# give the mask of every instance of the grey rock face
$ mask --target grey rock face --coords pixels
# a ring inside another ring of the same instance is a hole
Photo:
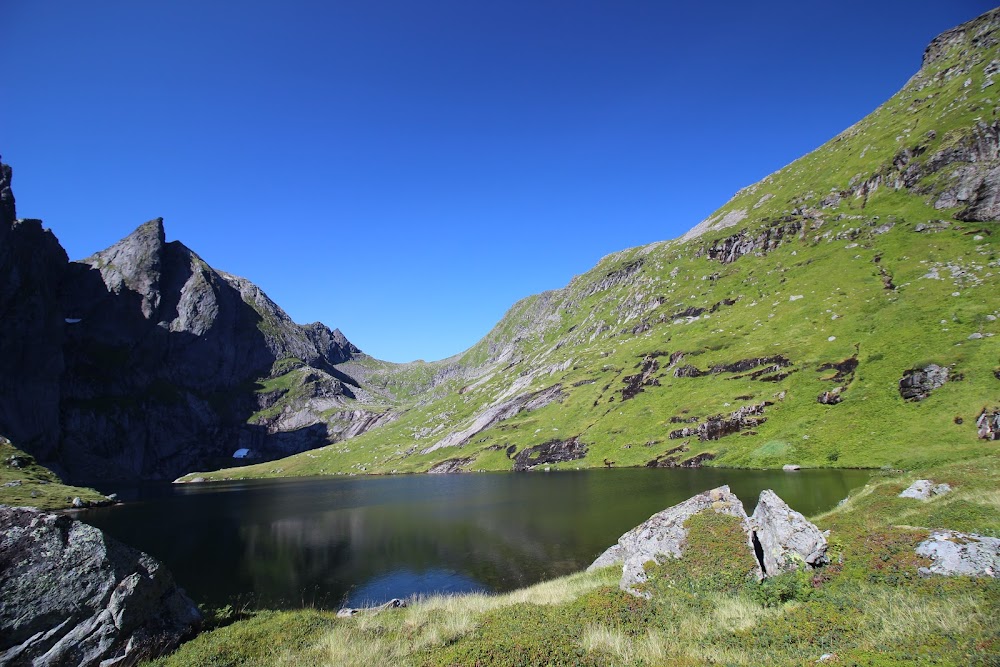
[[[537,466],[575,460],[584,458],[588,450],[587,445],[581,442],[575,437],[565,441],[555,440],[531,447],[525,448],[514,457],[513,470],[517,472],[527,471]]]
[[[899,382],[899,393],[905,400],[918,401],[926,399],[932,391],[942,386],[947,382],[949,375],[949,369],[935,364],[931,364],[921,369],[911,369],[906,371]]]
[[[662,562],[666,558],[681,558],[687,533],[684,523],[695,514],[709,510],[739,518],[743,522],[747,538],[746,547],[753,550],[749,520],[739,500],[730,490],[727,485],[694,496],[679,504],[661,511],[620,537],[617,543],[604,552],[588,567],[588,571],[622,562],[623,572],[619,586],[623,590],[636,594],[635,586],[646,581],[645,564],[651,561]]]
[[[991,412],[985,409],[976,420],[977,434],[980,439],[991,440],[1000,440],[1000,410],[995,409]]]
[[[336,438],[322,413],[342,406],[352,395],[348,378],[332,366],[358,351],[341,334],[318,323],[304,327],[296,324],[256,286],[244,279],[217,271],[180,242],[166,242],[162,219],[144,224],[123,240],[81,262],[69,263],[62,307],[66,316],[80,321],[67,328],[65,347],[66,369],[61,387],[62,445],[58,462],[39,457],[43,463],[54,463],[73,480],[155,478],[171,479],[186,471],[227,466],[231,451],[248,446],[263,460],[288,455],[327,444]],[[246,423],[251,415],[268,407],[267,400],[277,397],[256,394],[253,381],[269,375],[275,360],[297,357],[314,372],[303,371],[295,399],[304,406],[298,415],[281,412],[264,423]]]
[[[176,647],[183,638],[199,628],[202,617],[194,604],[175,584],[169,572],[154,559],[103,535],[99,530],[65,516],[58,516],[31,509],[0,506],[0,664],[13,666],[110,666],[131,664],[160,655]]]
[[[931,480],[921,479],[916,481],[898,495],[902,498],[909,498],[921,500],[929,500],[932,496],[943,495],[951,491],[951,486],[945,483],[935,485]]]
[[[468,458],[458,458],[448,459],[431,467],[427,472],[431,474],[446,474],[466,472],[465,467],[474,460],[470,457]]]
[[[288,455],[346,438],[396,418],[386,411],[344,410],[359,383],[335,367],[360,352],[339,332],[320,323],[298,326],[256,286],[246,280],[216,270],[180,242],[167,242],[162,219],[148,221],[116,244],[80,262],[70,262],[55,237],[34,220],[15,220],[10,167],[0,164],[0,320],[0,432],[15,439],[42,463],[73,483],[143,478],[171,479],[188,470],[220,467],[230,463],[229,453],[246,445],[263,459]],[[297,389],[294,403],[302,410],[271,410],[265,423],[248,423],[250,416],[267,408],[253,383],[271,373],[275,361],[296,357],[313,371]]]
[[[775,249],[785,241],[794,237],[801,232],[803,226],[801,220],[773,225],[756,234],[749,230],[743,230],[736,234],[714,242],[709,246],[699,249],[695,255],[699,257],[703,254],[708,258],[724,264],[729,264],[746,255],[762,256]]]
[[[960,575],[997,577],[1000,572],[1000,539],[950,531],[934,531],[928,540],[921,542],[916,549],[916,554],[934,560],[930,566],[919,568],[920,574]]]
[[[717,440],[728,435],[751,429],[765,422],[767,418],[762,416],[766,407],[771,404],[766,401],[762,403],[744,406],[727,416],[717,415],[708,418],[705,422],[693,427],[685,427],[672,431],[668,435],[668,439],[678,439],[692,437],[696,437],[701,441]]]
[[[827,544],[826,539],[816,526],[805,519],[803,515],[793,510],[771,490],[764,490],[760,495],[757,506],[749,520],[756,539],[760,546],[764,576],[772,576],[796,570],[804,564],[813,567],[819,567],[827,562],[826,552]]]
[[[507,400],[491,405],[475,417],[471,425],[462,430],[451,433],[433,445],[425,449],[421,453],[426,454],[445,447],[460,446],[468,443],[471,438],[482,431],[499,422],[514,416],[523,411],[530,411],[539,409],[555,401],[562,399],[564,395],[561,384],[557,384],[542,390],[521,394]]]
[[[58,303],[63,268],[68,260],[57,239],[36,220],[16,220],[15,201],[11,190],[12,168],[0,164],[0,321],[4,322],[0,336],[0,432],[16,440],[42,459],[58,446],[60,382],[63,369],[62,345],[65,325]]]

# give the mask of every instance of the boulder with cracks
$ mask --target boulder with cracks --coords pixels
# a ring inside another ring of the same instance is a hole
[[[760,495],[758,504],[750,518],[755,546],[760,548],[759,558],[764,576],[772,576],[796,570],[803,566],[815,568],[826,564],[827,543],[824,536],[815,525],[805,519],[802,514],[792,509],[771,490],[763,490]]]
[[[28,665],[102,667],[136,664],[173,650],[183,638],[194,633],[201,624],[201,613],[184,592],[176,586],[171,574],[158,561],[107,536],[98,529],[64,515],[59,516],[24,507],[0,507],[0,664],[13,666]]]
[[[741,520],[746,539],[742,547],[750,550],[758,562],[757,577],[764,578],[806,567],[817,568],[827,563],[825,535],[799,513],[793,510],[771,490],[762,491],[754,514],[748,517],[740,501],[726,485],[703,493],[653,515],[650,519],[624,534],[588,567],[588,571],[618,564],[622,565],[621,589],[635,595],[644,596],[636,587],[647,580],[645,565],[650,562],[662,563],[669,558],[682,558],[688,533],[685,523],[694,515],[704,511],[712,511],[737,517]]]

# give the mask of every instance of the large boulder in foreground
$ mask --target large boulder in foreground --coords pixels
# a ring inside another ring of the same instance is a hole
[[[44,513],[32,508],[0,506],[0,665],[108,667],[133,664],[175,648],[184,637],[194,633],[202,622],[200,612],[160,562],[105,535],[102,531],[67,516]]]
[[[746,547],[753,549],[748,518],[740,501],[730,490],[727,485],[697,495],[683,502],[655,514],[643,523],[622,535],[617,542],[602,554],[588,567],[588,571],[618,563],[622,563],[623,573],[619,585],[621,589],[636,594],[635,586],[645,582],[647,578],[644,566],[651,561],[662,563],[665,558],[681,558],[688,530],[683,526],[689,518],[700,512],[709,510],[737,517],[743,522],[746,534]]]
[[[758,555],[765,576],[772,576],[796,570],[802,566],[819,567],[827,562],[827,543],[823,533],[800,513],[792,509],[770,489],[761,492],[757,506],[750,518],[750,524],[755,539],[760,548]]]

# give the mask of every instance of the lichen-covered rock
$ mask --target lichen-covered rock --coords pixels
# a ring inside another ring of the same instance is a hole
[[[930,364],[923,368],[907,370],[899,382],[899,393],[905,400],[918,401],[926,399],[932,391],[942,386],[947,382],[949,375],[949,369],[935,364]]]
[[[827,542],[821,531],[800,513],[792,509],[771,490],[763,490],[760,495],[758,504],[749,521],[759,547],[764,576],[771,576],[796,570],[804,564],[815,568],[826,563]]]
[[[935,485],[933,481],[924,479],[917,480],[898,495],[902,498],[911,498],[921,500],[929,500],[931,497],[945,494],[951,491],[950,485],[943,483]]]
[[[1000,572],[1000,539],[951,531],[933,531],[929,539],[920,543],[916,549],[916,554],[934,560],[930,566],[918,568],[921,574],[960,575],[997,577]]]
[[[0,506],[0,664],[11,666],[112,666],[131,664],[160,655],[176,647],[181,639],[197,630],[202,618],[197,608],[158,561],[103,534],[100,530],[64,515],[58,516],[29,508]]]
[[[643,523],[622,535],[617,543],[604,552],[588,567],[588,571],[622,562],[623,571],[619,586],[623,590],[639,595],[635,587],[647,580],[645,566],[649,561],[662,562],[667,558],[678,558],[682,556],[687,530],[684,525],[689,518],[702,511],[712,511],[737,517],[743,521],[746,537],[746,548],[753,549],[747,515],[741,503],[726,485],[705,492],[655,514]]]

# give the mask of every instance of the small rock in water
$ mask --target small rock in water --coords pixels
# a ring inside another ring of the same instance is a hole
[[[785,464],[782,468],[783,471],[797,471],[801,470],[801,466],[796,464]]]
[[[79,496],[72,499],[72,507],[77,508],[82,508],[86,506],[86,505]]]

